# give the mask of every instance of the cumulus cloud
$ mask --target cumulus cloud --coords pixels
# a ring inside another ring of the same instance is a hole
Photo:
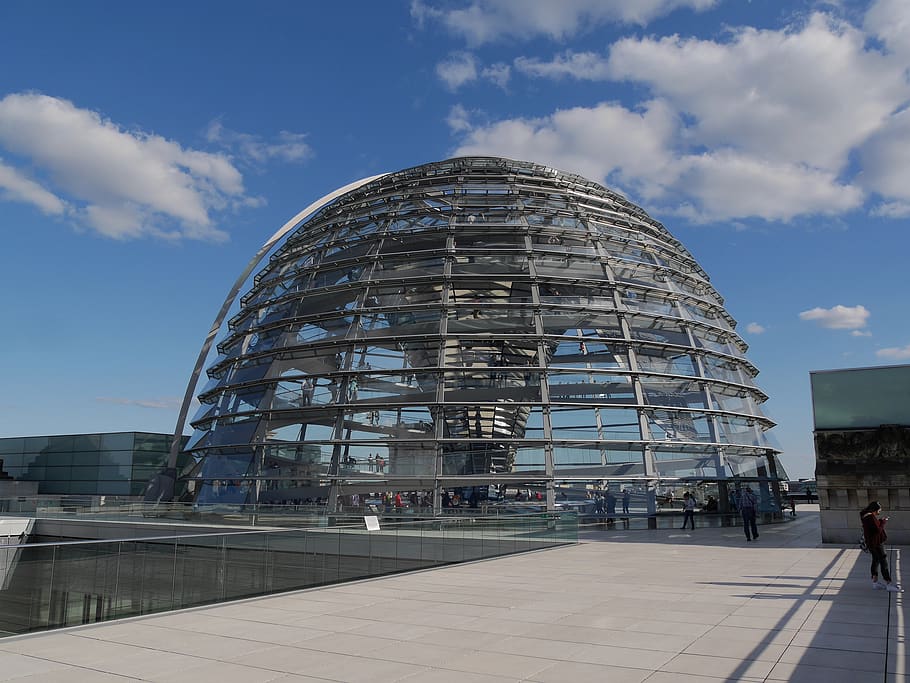
[[[471,128],[470,114],[462,104],[455,104],[450,110],[449,114],[446,119],[446,123],[453,132],[458,133],[472,129]]]
[[[311,147],[306,143],[306,134],[281,131],[274,140],[266,140],[260,136],[236,131],[224,127],[220,119],[210,122],[205,132],[206,141],[217,144],[246,160],[258,164],[262,164],[274,160],[289,162],[299,162],[311,158],[313,154]]]
[[[910,110],[905,110],[896,114],[883,126],[873,134],[859,152],[863,171],[860,181],[865,187],[881,195],[896,200],[882,204],[877,210],[880,215],[899,217],[904,217],[910,202],[910,155],[906,154],[910,146]]]
[[[0,158],[0,200],[15,201],[33,204],[47,215],[62,215],[65,210],[65,203],[58,197],[36,182],[26,177],[14,168],[7,165]]]
[[[762,334],[766,331],[765,327],[755,322],[750,322],[746,327],[746,332],[750,334],[758,335]]]
[[[626,81],[646,88],[651,98],[632,108],[612,102],[557,111],[536,119],[514,118],[465,127],[455,153],[491,153],[535,160],[600,180],[651,204],[658,211],[702,222],[755,218],[785,222],[806,215],[836,215],[859,209],[872,197],[871,213],[897,219],[910,214],[910,123],[910,80],[906,76],[910,62],[910,32],[891,29],[910,23],[910,3],[880,0],[871,6],[862,29],[828,13],[816,12],[797,23],[778,29],[733,28],[720,40],[679,37],[630,37],[615,42],[605,54],[565,51],[548,60],[522,56],[513,61],[514,73],[533,78]],[[624,142],[639,142],[642,127],[651,135],[638,158]],[[643,113],[661,112],[661,126],[643,126]]]
[[[227,235],[215,227],[210,213],[232,202],[245,200],[242,176],[225,155],[187,149],[173,141],[143,131],[127,131],[93,111],[78,108],[70,101],[39,94],[9,94],[0,101],[0,147],[25,161],[34,172],[29,180],[5,164],[2,183],[7,197],[29,201],[47,213],[67,215],[105,236],[121,239],[151,235],[168,238],[225,239]]]
[[[452,55],[446,60],[437,64],[436,69],[437,76],[440,78],[449,90],[454,91],[469,82],[476,80],[478,75],[476,59],[471,53],[458,53]]]
[[[904,0],[877,0],[871,5],[864,18],[864,28],[871,34],[876,36],[882,41],[889,52],[906,60],[910,60],[910,5]]]
[[[666,204],[667,209],[697,222],[752,216],[773,220],[787,220],[804,213],[836,213],[860,206],[864,196],[860,189],[839,183],[835,174],[796,164],[773,163],[728,150],[699,154],[685,154],[676,147],[680,123],[676,112],[663,99],[645,103],[641,110],[633,111],[615,103],[603,103],[592,108],[580,107],[556,112],[552,116],[533,119],[514,119],[468,128],[455,154],[497,154],[518,159],[531,159],[597,179],[609,179],[609,184],[633,191],[650,201]]]
[[[799,313],[800,320],[813,321],[826,328],[833,329],[841,329],[860,330],[866,326],[870,313],[864,306],[860,305],[850,307],[841,305],[837,305],[829,309],[818,307]]]
[[[499,62],[483,68],[480,74],[482,78],[491,82],[501,88],[505,89],[508,84],[511,74],[511,69],[510,65]]]
[[[880,349],[875,352],[878,357],[894,360],[905,360],[910,359],[910,343],[906,347],[893,347]]]
[[[469,44],[478,45],[505,38],[526,40],[541,36],[556,40],[565,39],[590,28],[607,23],[619,23],[645,25],[652,20],[680,8],[703,10],[714,6],[718,0],[595,0],[561,0],[557,3],[550,0],[473,0],[453,8],[439,7],[440,3],[412,0],[411,14],[420,27],[429,22],[438,22],[451,32],[464,38]]]
[[[671,161],[667,149],[675,128],[674,115],[660,102],[647,103],[640,111],[632,111],[615,103],[603,103],[592,108],[581,107],[561,110],[548,117],[508,120],[470,128],[455,155],[496,154],[517,159],[530,159],[580,173],[590,178],[603,178],[616,172],[618,182],[636,183],[646,192],[656,190],[662,175],[673,172],[668,167]]]
[[[667,98],[675,108],[690,115],[695,121],[686,132],[692,143],[712,147],[729,146],[770,162],[803,164],[835,172],[846,162],[848,153],[884,123],[894,110],[910,97],[910,87],[905,77],[905,64],[866,47],[866,36],[861,30],[817,12],[802,27],[777,30],[740,29],[726,42],[671,37],[659,38],[630,38],[618,41],[610,50],[609,64],[612,77],[648,84],[656,96]]]
[[[910,217],[910,202],[894,201],[892,202],[884,202],[873,208],[872,213],[874,215],[889,218],[903,218]]]
[[[859,207],[864,199],[862,191],[854,186],[841,184],[834,173],[815,169],[796,163],[773,162],[729,150],[681,157],[675,165],[679,172],[667,189],[677,194],[694,198],[698,204],[683,211],[695,223],[750,216],[772,221],[777,220],[787,221],[801,214],[835,214]]]
[[[543,61],[537,58],[519,57],[514,60],[515,70],[531,77],[548,78],[554,79],[569,78],[580,80],[605,80],[610,76],[609,63],[603,56],[590,52],[577,53],[569,50],[548,61]]]

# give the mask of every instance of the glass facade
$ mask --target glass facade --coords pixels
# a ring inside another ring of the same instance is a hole
[[[820,371],[810,373],[815,430],[875,429],[883,425],[893,425],[910,426],[910,365]]]
[[[15,480],[39,481],[38,494],[60,494],[137,496],[142,494],[149,480],[167,464],[172,435],[136,432],[108,433],[49,436],[36,436],[0,439],[0,471]]]
[[[659,223],[619,195],[587,179],[535,164],[485,156],[438,162],[388,174],[342,196],[300,222],[255,276],[211,363],[187,448],[193,460],[183,477],[195,480],[199,503],[294,499],[319,490],[337,494],[386,490],[433,490],[438,506],[440,491],[529,485],[544,493],[549,508],[564,491],[633,480],[651,488],[662,480],[710,481],[786,477],[765,434],[774,425],[760,410],[767,396],[753,383],[757,373],[723,301],[691,254]]]

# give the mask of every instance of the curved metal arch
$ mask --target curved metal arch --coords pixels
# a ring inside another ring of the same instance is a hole
[[[391,174],[383,173],[358,180],[335,190],[312,203],[287,222],[264,243],[235,282],[216,317],[201,349],[187,387],[178,417],[168,459],[168,468],[175,468],[180,449],[180,444],[186,424],[189,407],[205,362],[215,338],[222,325],[229,310],[247,279],[264,257],[281,238],[308,216],[322,208],[340,196]]]

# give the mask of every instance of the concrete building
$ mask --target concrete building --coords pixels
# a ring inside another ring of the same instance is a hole
[[[816,474],[821,515],[822,541],[834,543],[854,543],[860,534],[859,510],[875,499],[881,503],[890,519],[887,529],[890,543],[910,544],[910,365],[894,366],[822,371],[810,373],[815,426]]]

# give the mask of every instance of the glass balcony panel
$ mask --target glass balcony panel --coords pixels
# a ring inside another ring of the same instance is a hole
[[[712,392],[713,408],[721,411],[761,416],[762,414],[753,396],[745,390],[738,391],[734,393],[718,387],[713,387]]]
[[[712,425],[708,416],[695,412],[652,409],[646,409],[645,413],[653,438],[664,441],[692,441],[713,442],[717,440],[712,431]]]
[[[644,394],[646,403],[650,405],[674,408],[707,408],[707,398],[704,389],[700,387],[698,382],[693,382],[682,379],[667,377],[658,377],[643,375],[640,379],[640,384]]]
[[[729,355],[737,355],[737,350],[729,344],[729,339],[725,334],[718,332],[713,332],[700,328],[694,331],[696,345],[707,350]]]
[[[655,462],[659,476],[664,477],[702,478],[715,479],[718,475],[717,464],[718,460],[716,454],[713,450],[697,451],[688,450],[684,451],[657,448],[654,453]]]
[[[503,275],[508,276],[518,274],[527,274],[529,271],[527,258],[525,254],[515,254],[503,253],[491,254],[479,251],[475,253],[466,253],[460,250],[456,255],[451,270],[453,276],[466,275]]]
[[[754,446],[768,446],[758,421],[750,418],[743,418],[732,416],[723,416],[719,419],[720,430],[719,440],[724,443]]]
[[[595,407],[585,407],[579,408],[553,405],[551,413],[551,418],[554,441],[582,438],[590,438],[602,440],[639,441],[641,436],[637,410],[633,408]],[[584,433],[584,437],[571,436],[576,433]]]
[[[661,318],[657,319],[642,315],[629,315],[628,318],[631,330],[631,335],[633,339],[653,342],[661,344],[670,344],[687,347],[690,345],[688,336],[681,322]]]
[[[696,377],[698,376],[697,366],[693,356],[687,353],[682,353],[674,349],[662,349],[644,346],[638,350],[636,356],[640,370],[650,372]]]
[[[634,390],[629,376],[604,373],[593,371],[586,372],[551,372],[548,376],[548,380],[551,402],[576,402],[609,404],[626,403],[636,404]]]

